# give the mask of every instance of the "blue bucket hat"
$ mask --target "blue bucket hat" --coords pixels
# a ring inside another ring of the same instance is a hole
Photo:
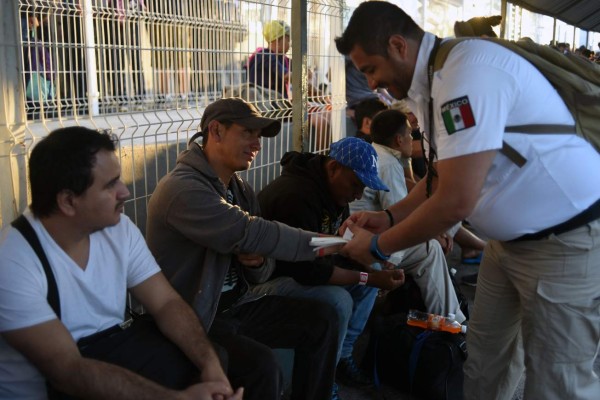
[[[374,190],[378,190],[389,191],[389,189],[378,176],[378,169],[377,164],[378,156],[372,145],[361,139],[354,137],[348,137],[331,144],[329,157],[335,160],[346,167],[352,169],[364,185]]]

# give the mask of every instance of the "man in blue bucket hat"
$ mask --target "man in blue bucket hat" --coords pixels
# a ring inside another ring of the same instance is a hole
[[[377,167],[377,154],[371,145],[360,139],[349,137],[333,143],[328,156],[309,153],[288,152],[281,159],[282,174],[262,190],[258,197],[264,218],[282,222],[295,227],[325,234],[336,234],[340,225],[349,214],[348,204],[361,197],[365,186],[375,190],[388,191],[388,187],[379,179]],[[339,320],[338,365],[336,375],[336,381],[353,386],[369,386],[372,382],[368,376],[357,368],[352,358],[353,345],[363,329],[373,306],[379,288],[392,289],[404,284],[403,270],[389,270],[379,271],[364,269],[340,256],[329,256],[306,262],[288,262],[278,261],[271,280],[253,287],[254,291],[298,298],[311,298],[331,304],[336,308]],[[333,399],[337,398],[337,388],[334,387]]]

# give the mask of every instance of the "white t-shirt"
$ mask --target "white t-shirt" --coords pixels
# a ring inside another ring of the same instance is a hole
[[[432,95],[435,124],[435,143],[439,160],[501,148],[503,139],[527,159],[522,169],[500,153],[496,155],[476,205],[468,220],[484,235],[494,239],[509,240],[527,233],[534,233],[565,221],[584,210],[600,198],[600,156],[592,146],[583,139],[573,134],[556,135],[504,133],[505,127],[532,124],[556,124],[575,125],[572,116],[557,92],[538,70],[525,60],[499,45],[479,40],[470,40],[458,44],[450,53],[442,69],[434,75]],[[420,108],[420,115],[427,113],[426,93],[408,93]],[[419,58],[421,63],[426,62],[433,42],[429,34],[423,42]],[[458,125],[445,123],[443,113],[452,118],[459,112],[459,104],[465,112]],[[426,78],[426,68],[417,71],[413,82],[418,89]]]
[[[139,230],[124,214],[118,224],[90,235],[90,253],[86,270],[81,269],[56,243],[38,220],[27,210],[25,214],[35,231],[48,258],[57,283],[60,300],[61,320],[75,340],[123,322],[126,304],[126,289],[136,286],[157,273],[160,269],[149,251]],[[57,318],[47,301],[47,280],[40,261],[33,250],[17,230],[9,226],[2,231],[0,238],[0,332],[32,326]],[[45,381],[37,369],[0,337],[0,399],[40,399],[46,397]]]

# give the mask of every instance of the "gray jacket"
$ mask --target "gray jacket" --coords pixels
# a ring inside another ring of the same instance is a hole
[[[226,200],[226,187],[209,164],[200,146],[194,142],[178,156],[176,167],[160,181],[148,204],[147,241],[149,247],[166,276],[174,287],[195,310],[208,331],[216,313],[219,299],[226,274],[235,254],[242,253],[256,253],[267,257],[263,266],[256,268],[242,268],[238,270],[239,282],[242,286],[242,295],[237,304],[255,299],[259,295],[247,293],[248,283],[261,283],[268,279],[274,267],[274,259],[293,261],[314,260],[315,254],[308,242],[316,234],[257,217],[260,213],[256,196],[249,184],[236,175],[232,179],[232,190],[238,206],[230,205]]]

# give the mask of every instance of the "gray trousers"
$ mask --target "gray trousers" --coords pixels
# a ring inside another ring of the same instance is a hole
[[[487,244],[479,274],[475,302],[467,334],[468,356],[465,366],[465,399],[511,399],[522,374],[526,368],[524,399],[564,400],[569,399],[600,399],[600,382],[593,371],[593,363],[597,355],[600,342],[600,220],[562,234],[535,241],[507,242],[491,241]]]
[[[450,313],[455,314],[455,319],[459,322],[463,322],[466,318],[460,309],[460,305],[450,278],[447,264],[445,256],[441,247],[437,240],[430,240],[428,245],[423,243],[392,254],[390,261],[395,264],[400,268],[404,270],[405,274],[412,276],[420,290],[424,303],[427,308],[428,312],[446,316]]]

